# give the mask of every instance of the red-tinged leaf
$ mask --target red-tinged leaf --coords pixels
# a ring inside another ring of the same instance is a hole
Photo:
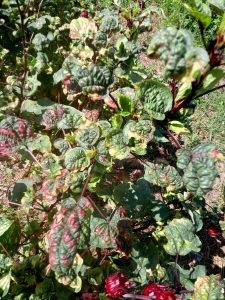
[[[49,262],[52,270],[53,270],[59,274],[64,275],[68,274],[69,271],[73,264],[74,256],[75,258],[78,243],[81,236],[83,222],[90,212],[91,207],[88,199],[83,197],[77,203],[75,200],[70,198],[65,201],[59,212],[55,217],[53,222],[48,236],[49,240]]]
[[[44,126],[45,124],[45,129],[48,130],[54,128],[57,124],[62,118],[65,111],[61,105],[55,105],[55,106],[45,111],[45,112],[42,117],[43,121]]]
[[[57,176],[53,179],[48,179],[42,182],[41,195],[43,200],[48,202],[50,205],[54,203],[57,199],[57,197],[59,194],[67,191],[69,187],[65,180],[69,172],[65,169],[63,169],[62,171],[61,169],[61,174]]]
[[[34,136],[30,127],[29,126],[28,122],[22,119],[16,117],[10,116],[5,119],[3,119],[0,123],[0,155],[6,156],[18,150],[34,137]]]

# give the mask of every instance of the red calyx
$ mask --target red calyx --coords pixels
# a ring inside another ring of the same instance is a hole
[[[176,300],[176,296],[174,294],[174,290],[172,290],[166,291],[166,287],[155,284],[151,284],[144,288],[143,294],[146,296],[150,296],[148,295],[155,296],[156,298],[156,300]]]
[[[80,17],[88,18],[89,16],[88,12],[85,10],[81,12]]]
[[[208,234],[212,236],[216,236],[220,235],[220,234],[216,228],[212,227],[210,227],[210,229],[209,227],[207,231],[208,233]]]
[[[127,290],[128,287],[129,289],[129,282],[127,278],[123,273],[119,272],[116,273],[108,277],[106,280],[105,286],[106,292],[111,298],[118,298],[125,294]]]

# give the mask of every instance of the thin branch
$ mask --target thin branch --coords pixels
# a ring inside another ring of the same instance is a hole
[[[203,93],[193,98],[193,100],[199,98],[212,92],[216,91],[220,89],[225,88],[225,84],[218,86]]]

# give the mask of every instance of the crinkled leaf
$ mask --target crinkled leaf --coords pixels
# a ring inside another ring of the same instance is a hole
[[[90,165],[90,159],[88,158],[84,149],[80,147],[75,147],[77,148],[69,149],[65,154],[65,165],[68,170],[73,170],[82,171]]]
[[[86,148],[92,146],[94,146],[97,142],[100,136],[99,128],[97,125],[93,124],[88,124],[90,125],[77,131],[76,136],[76,140],[79,146]]]
[[[104,94],[106,91],[107,87],[111,84],[113,80],[112,75],[110,71],[106,66],[102,67],[97,65],[91,64],[86,68],[81,68],[77,70],[76,74],[74,74],[74,77],[77,82],[78,85],[82,91],[83,92],[87,94],[87,93],[96,94],[94,93],[100,94]]]
[[[148,181],[153,184],[161,187],[165,187],[168,191],[173,191],[182,188],[183,184],[182,178],[174,167],[169,165],[157,164],[152,163],[148,162],[149,163],[145,165],[145,173],[144,178]]]
[[[164,73],[165,77],[178,77],[184,73],[186,69],[186,62],[185,58],[186,54],[190,49],[192,47],[192,43],[193,39],[192,34],[188,31],[182,29],[178,30],[174,28],[170,27],[169,28],[160,30],[161,31],[156,32],[152,39],[148,48],[148,54],[152,57],[160,58],[166,65]]]
[[[190,220],[185,218],[180,218],[182,219],[174,219],[163,229],[163,233],[167,239],[167,243],[163,245],[163,246],[167,253],[171,254],[169,255],[174,255],[178,254],[182,256],[184,256],[190,253],[191,251],[198,252],[200,251],[201,242],[198,237],[199,236],[195,235],[195,231],[194,226]]]
[[[3,119],[0,123],[0,154],[4,156],[4,155],[8,155],[20,149],[21,147],[26,146],[27,142],[33,139],[33,134],[31,129],[27,121],[13,116],[10,116],[5,119]]]
[[[220,155],[216,149],[214,145],[207,144],[203,144],[194,148],[192,151],[184,149],[178,150],[176,154],[178,159],[177,160],[177,164],[178,168],[183,169],[184,173],[183,177],[183,181],[188,191],[189,191],[198,195],[202,195],[210,191],[213,187],[214,182],[218,174],[216,168],[216,161],[219,159]]]
[[[165,117],[165,113],[171,110],[172,106],[173,99],[172,96],[170,89],[163,84],[159,82],[151,80],[147,80],[139,84],[139,87],[138,94],[142,103],[143,103],[143,110],[147,112],[152,118],[159,120],[163,120]]]
[[[106,140],[106,147],[108,148],[110,156],[114,157],[112,158],[122,159],[126,158],[129,155],[130,151],[130,150],[127,144],[127,140],[122,131],[123,130],[116,129],[112,129],[108,134]]]
[[[66,275],[69,271],[73,264],[73,261],[75,257],[77,248],[77,243],[80,238],[85,219],[89,217],[90,213],[90,205],[89,201],[85,198],[80,198],[77,203],[74,199],[68,199],[64,202],[62,207],[58,214],[56,214],[49,233],[48,235],[49,243],[49,262],[52,270],[54,270],[59,275]]]
[[[192,300],[222,300],[224,299],[224,295],[223,290],[224,287],[218,275],[210,275],[212,276],[199,277],[196,281],[194,287],[194,293],[191,299]]]
[[[102,20],[99,30],[102,32],[107,34],[118,31],[119,27],[119,22],[118,18],[114,16],[106,15]]]

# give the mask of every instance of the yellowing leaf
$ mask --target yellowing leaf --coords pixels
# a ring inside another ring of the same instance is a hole
[[[70,38],[73,39],[77,39],[91,37],[97,32],[97,27],[94,21],[93,20],[89,20],[86,18],[80,17],[77,19],[75,19],[71,21],[70,26]]]
[[[177,134],[190,134],[190,130],[183,126],[185,125],[179,121],[173,120],[172,122],[171,120],[168,124],[168,128],[172,131]]]

